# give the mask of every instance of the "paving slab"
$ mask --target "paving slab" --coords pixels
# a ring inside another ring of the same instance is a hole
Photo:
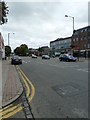
[[[21,83],[17,72],[15,66],[10,64],[10,60],[8,60],[4,61],[6,60],[2,61],[2,105],[3,107],[9,104],[14,101],[22,94],[23,90],[22,84]]]

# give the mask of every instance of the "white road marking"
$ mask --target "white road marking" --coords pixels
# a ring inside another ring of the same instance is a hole
[[[78,67],[78,65],[71,65],[73,66],[67,65],[69,66],[63,66],[63,68],[70,67]]]
[[[89,72],[90,72],[88,69],[89,68],[81,68],[76,70],[79,70],[77,71]]]

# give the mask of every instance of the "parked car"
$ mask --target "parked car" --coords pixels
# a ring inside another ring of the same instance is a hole
[[[37,56],[33,54],[32,53],[32,58],[37,58]]]
[[[16,56],[12,56],[11,60],[11,64],[15,64],[14,65],[18,64],[22,64],[22,60],[19,56],[15,55]]]
[[[62,61],[66,61],[70,62],[71,61],[75,62],[76,60],[76,58],[71,55],[66,54],[62,54],[59,56],[59,60]]]
[[[47,55],[42,55],[42,59],[49,59],[51,58]]]
[[[55,58],[55,55],[52,55],[53,58]]]

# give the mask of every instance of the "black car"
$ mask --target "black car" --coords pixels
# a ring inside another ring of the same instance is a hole
[[[18,64],[22,64],[22,59],[18,56],[13,56],[11,59],[11,64],[15,64],[14,65]]]
[[[75,62],[76,60],[76,58],[71,55],[65,54],[61,55],[59,57],[60,62],[61,61],[66,61],[71,62],[69,61]]]

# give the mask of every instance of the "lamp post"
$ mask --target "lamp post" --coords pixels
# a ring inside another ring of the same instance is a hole
[[[10,34],[12,33],[8,33],[8,47],[10,44]],[[16,34],[14,33],[13,33],[11,34]]]
[[[69,17],[73,19],[73,32],[74,30],[74,17],[66,15],[65,16],[65,17]]]

